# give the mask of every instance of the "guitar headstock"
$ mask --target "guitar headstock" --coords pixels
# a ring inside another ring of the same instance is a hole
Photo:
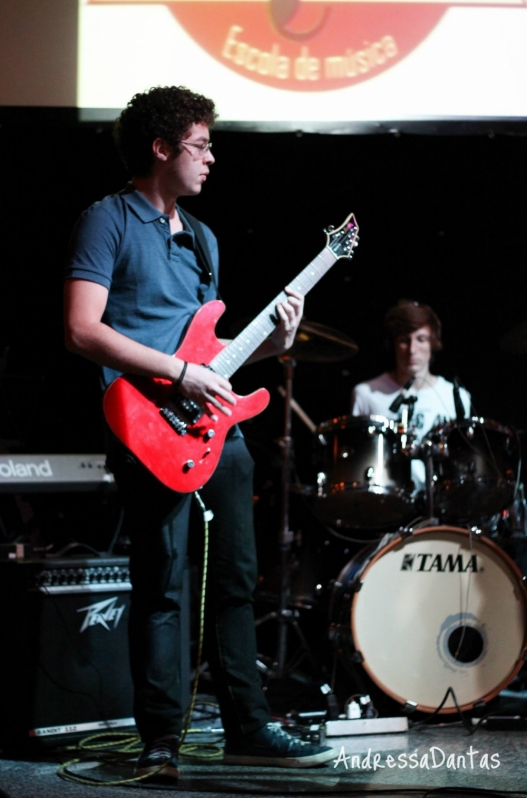
[[[351,258],[353,254],[352,249],[358,245],[358,236],[359,228],[353,213],[350,214],[337,230],[331,225],[325,231],[327,238],[327,246],[337,258]]]

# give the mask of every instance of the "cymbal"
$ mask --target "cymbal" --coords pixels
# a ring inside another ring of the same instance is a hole
[[[312,362],[330,362],[343,360],[354,356],[358,351],[358,345],[351,339],[345,335],[327,326],[303,319],[300,324],[292,347],[287,351],[287,355],[299,361]]]
[[[523,321],[503,335],[500,340],[500,348],[505,351],[521,354],[527,353],[527,321]]]

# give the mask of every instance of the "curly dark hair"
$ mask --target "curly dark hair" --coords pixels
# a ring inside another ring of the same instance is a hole
[[[438,351],[442,349],[441,335],[442,331],[442,323],[430,306],[408,299],[402,299],[387,312],[384,320],[385,340],[386,347],[391,349],[398,335],[411,333],[425,326],[429,326],[431,333],[430,343],[432,351]]]
[[[203,124],[211,128],[216,118],[215,106],[213,101],[184,87],[169,86],[171,87],[155,87],[145,92],[134,95],[115,123],[113,132],[114,140],[122,160],[132,175],[144,177],[150,174],[153,162],[152,143],[157,137],[162,139],[177,150],[181,141],[193,124]]]

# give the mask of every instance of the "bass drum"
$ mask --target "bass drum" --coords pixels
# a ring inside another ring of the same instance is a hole
[[[434,512],[442,521],[453,523],[475,523],[503,511],[513,502],[517,483],[520,458],[518,437],[514,429],[503,426],[491,420],[479,418],[469,418],[453,421],[432,428],[424,440],[441,452],[433,457],[434,475]]]
[[[396,423],[383,416],[343,416],[322,423],[316,430],[315,450],[316,485],[312,497],[314,513],[325,523],[352,529],[382,529],[395,526],[416,516],[413,482],[411,476],[411,459],[402,452],[401,436],[397,431]]]
[[[448,690],[452,690],[439,713],[457,712],[455,700],[462,710],[470,710],[480,702],[488,702],[512,680],[523,664],[526,642],[526,595],[520,571],[509,557],[488,538],[475,535],[462,528],[440,526],[420,529],[404,539],[398,535],[383,547],[362,552],[345,566],[334,585],[330,605],[330,638],[338,640],[341,655],[361,664],[367,674],[382,691],[401,705],[408,704],[425,713],[435,712],[442,703]]]

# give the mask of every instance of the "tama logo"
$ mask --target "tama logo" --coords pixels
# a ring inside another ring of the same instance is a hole
[[[475,573],[479,571],[477,559],[477,555],[474,554],[464,558],[461,553],[455,555],[451,554],[446,555],[429,553],[409,554],[404,555],[401,567],[402,571],[437,572],[473,572]]]
[[[53,473],[51,465],[47,459],[40,463],[34,462],[14,462],[11,458],[6,462],[0,463],[0,478],[16,478],[39,477],[52,477]]]
[[[113,629],[117,627],[124,611],[126,605],[116,606],[119,597],[114,597],[77,610],[77,612],[87,612],[80,630],[81,633],[89,627],[100,625],[111,632],[110,623]]]

